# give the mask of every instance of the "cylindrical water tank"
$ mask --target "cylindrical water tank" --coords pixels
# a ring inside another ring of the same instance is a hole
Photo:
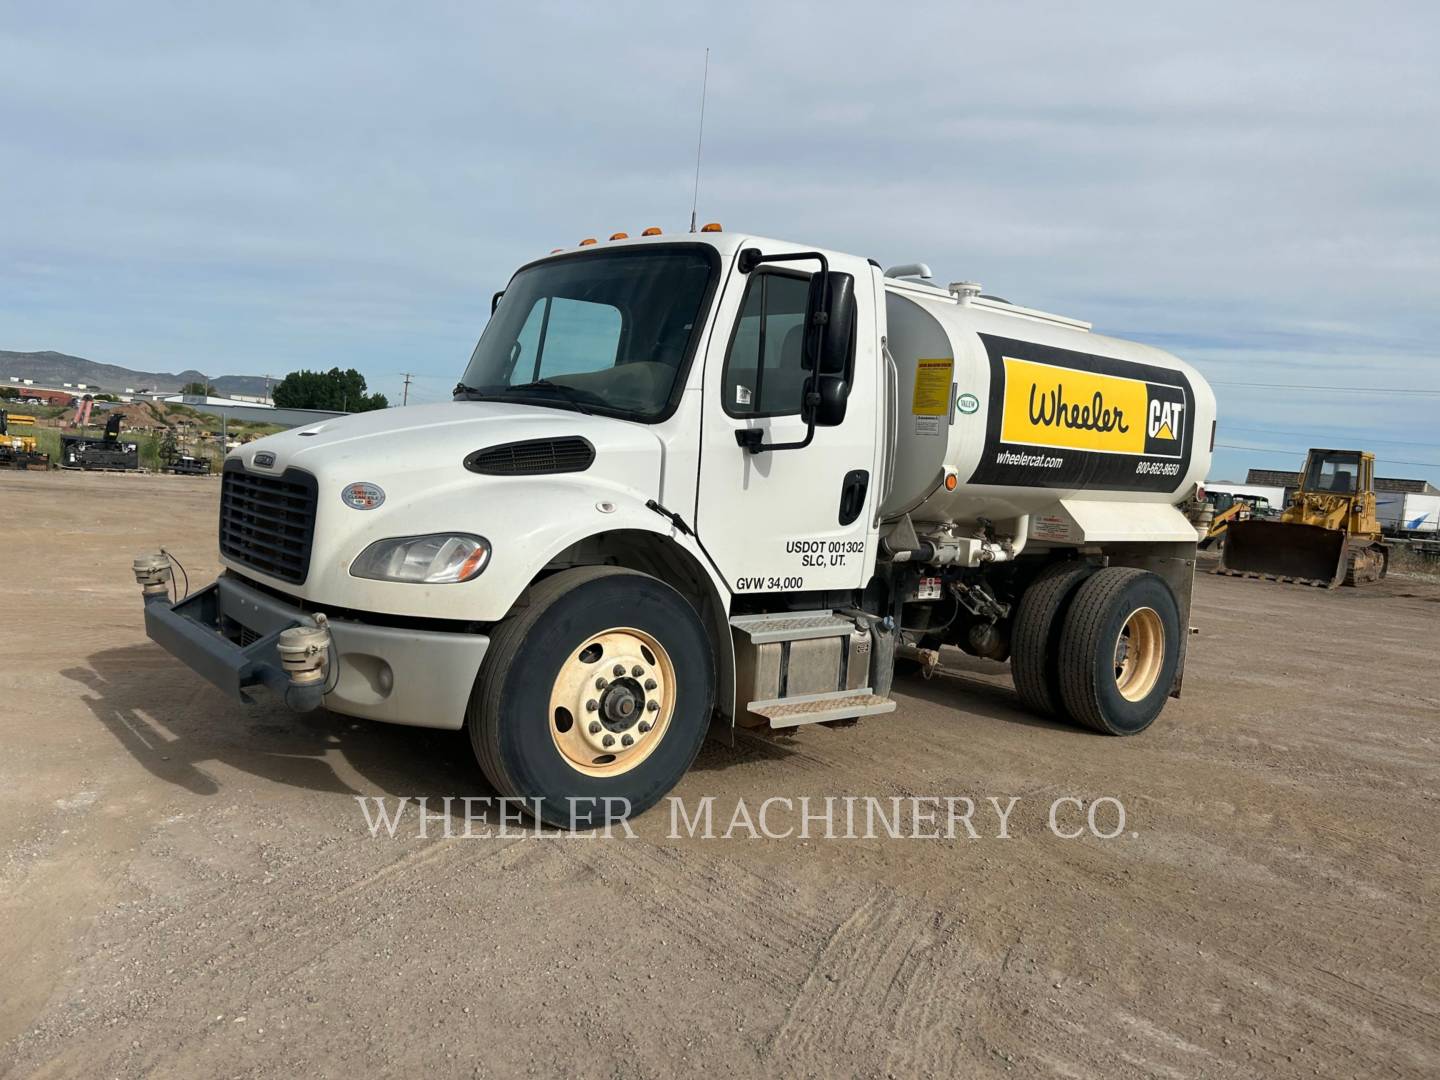
[[[896,370],[890,405],[892,421],[883,516],[891,521],[908,512],[916,523],[964,525],[983,518],[998,522],[1041,511],[1065,497],[1123,503],[1179,503],[1209,470],[1216,412],[1213,391],[1195,369],[1161,349],[1091,333],[1086,324],[980,298],[963,289],[958,296],[911,283],[886,282],[887,346]]]

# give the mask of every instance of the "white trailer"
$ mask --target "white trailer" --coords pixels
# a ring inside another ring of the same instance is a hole
[[[866,258],[708,228],[700,234],[589,241],[522,266],[502,292],[451,402],[330,419],[245,445],[226,459],[220,499],[220,579],[177,604],[166,595],[170,575],[160,554],[137,558],[149,635],[213,682],[245,700],[263,685],[291,707],[468,732],[481,767],[501,794],[535,800],[543,819],[575,826],[654,804],[689,767],[711,723],[773,729],[888,713],[896,649],[949,645],[1011,664],[1020,704],[1110,735],[1141,732],[1181,688],[1196,543],[1197,485],[1211,464],[1215,397],[1194,369],[1160,349],[1092,334],[1089,324],[985,297],[968,282],[937,289],[907,266],[891,277]]]
[[[1376,492],[1376,510],[1382,529],[1388,534],[1402,536],[1428,536],[1440,532],[1440,496],[1415,493]]]

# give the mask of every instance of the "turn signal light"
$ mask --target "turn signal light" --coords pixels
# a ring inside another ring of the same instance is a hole
[[[958,478],[956,474],[951,473],[946,475],[945,480],[945,487],[947,491],[954,491],[958,484]]]
[[[608,238],[613,241],[628,239],[628,233],[622,232],[616,232]]]
[[[703,233],[720,232],[724,230],[721,224],[712,222],[704,225],[700,231]]]
[[[580,241],[578,246],[591,246],[597,244],[597,239],[592,237],[583,239]]]
[[[662,230],[658,227],[648,227],[643,230],[641,236],[651,236],[662,235]]]

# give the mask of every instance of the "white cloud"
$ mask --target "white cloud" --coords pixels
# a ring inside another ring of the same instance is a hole
[[[1440,293],[1440,18],[1429,5],[1269,5],[1222,2],[1186,9],[1163,5],[686,4],[393,7],[50,5],[8,15],[0,40],[0,95],[7,102],[0,224],[0,348],[54,348],[135,366],[264,372],[299,365],[360,365],[389,393],[400,369],[422,372],[426,397],[443,397],[488,314],[488,298],[519,262],[578,237],[659,224],[672,231],[688,219],[701,55],[713,47],[701,215],[741,229],[814,241],[894,262],[924,259],[945,279],[976,278],[993,291],[1175,349],[1218,380],[1439,386]],[[1343,421],[1356,441],[1424,428],[1437,400],[1234,394],[1220,386],[1223,416],[1321,436]]]

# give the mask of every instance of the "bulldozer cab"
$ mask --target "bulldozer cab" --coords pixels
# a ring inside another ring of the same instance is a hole
[[[1359,451],[1311,450],[1300,491],[1304,494],[1322,494],[1353,495],[1370,492],[1373,487],[1373,456]]]

